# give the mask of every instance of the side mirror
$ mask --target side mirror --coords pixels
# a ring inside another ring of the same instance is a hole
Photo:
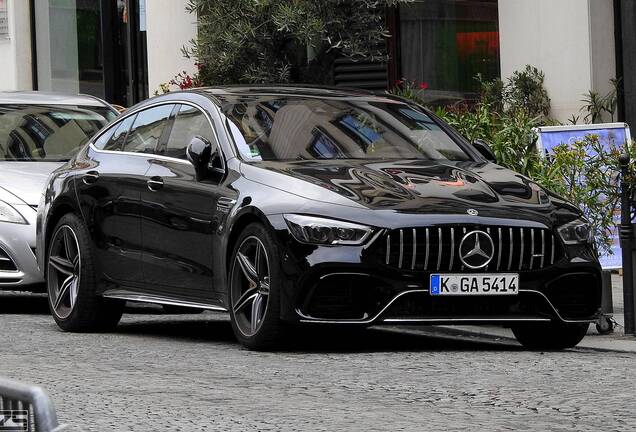
[[[473,143],[473,147],[488,161],[496,163],[497,161],[496,156],[488,143],[480,139],[476,139]]]
[[[208,167],[209,162],[210,162],[212,146],[210,142],[204,138],[199,136],[194,136],[188,145],[186,151],[187,158],[193,165],[195,169],[197,180],[202,180],[207,177]]]
[[[199,136],[194,136],[188,145],[186,152],[187,159],[193,164],[196,174],[197,180],[200,181],[212,177],[216,174],[224,174],[223,164],[219,152],[213,152],[213,146],[206,138]]]

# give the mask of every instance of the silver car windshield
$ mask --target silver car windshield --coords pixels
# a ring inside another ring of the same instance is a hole
[[[98,131],[117,115],[107,107],[78,106],[16,105],[0,105],[0,161],[66,161],[73,157],[78,150]]]

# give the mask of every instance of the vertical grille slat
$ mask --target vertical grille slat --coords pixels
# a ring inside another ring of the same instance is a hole
[[[441,266],[442,255],[443,251],[443,243],[442,228],[438,228],[438,250],[437,267],[437,271],[439,271]]]
[[[509,253],[508,266],[508,270],[512,270],[512,260],[514,248],[514,241],[513,230],[514,229],[510,228],[509,229],[510,246]]]
[[[545,231],[543,230],[541,230],[541,251],[540,268],[542,268],[544,267],[545,257]]]
[[[484,268],[487,272],[490,267],[492,263],[492,258],[489,263]],[[488,228],[487,226],[486,231],[491,238],[492,240],[492,234],[489,226]],[[494,244],[493,242],[493,246],[494,248]]]
[[[533,227],[531,230],[531,243],[530,258],[529,269],[532,270],[534,262],[535,254],[535,230]]]
[[[402,268],[403,263],[404,243],[403,234],[403,230],[399,230],[399,251],[398,268]]]
[[[502,229],[498,227],[498,244],[497,261],[497,265],[496,270],[500,270],[501,265],[502,247]]]
[[[517,268],[522,269],[523,267],[524,247],[524,230],[522,227],[520,230],[520,252],[519,267]]]
[[[550,264],[553,265],[555,260],[555,239],[554,235],[551,235],[551,255]]]
[[[450,232],[451,232],[450,254],[449,265],[449,271],[452,271],[454,260],[455,240],[455,229],[451,228]]]
[[[430,237],[429,228],[426,228],[425,233],[426,242],[425,249],[425,257],[424,270],[428,270],[429,257],[430,253]]]
[[[413,241],[412,250],[412,257],[411,270],[415,269],[416,260],[417,254],[417,233],[415,228],[413,228],[412,231],[412,243]]]
[[[387,233],[381,247],[380,259],[388,266],[411,271],[447,271],[464,272],[469,270],[461,261],[459,245],[466,234],[472,231],[481,231],[490,235],[494,247],[492,259],[485,267],[469,271],[536,271],[552,265],[561,257],[563,252],[551,231],[543,228],[483,226],[476,224],[469,226],[443,225],[445,226],[396,229]]]

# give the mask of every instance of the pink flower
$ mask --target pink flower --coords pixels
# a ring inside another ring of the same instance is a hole
[[[421,90],[425,90],[429,88],[429,87],[428,83],[422,82],[419,85],[419,89]]]

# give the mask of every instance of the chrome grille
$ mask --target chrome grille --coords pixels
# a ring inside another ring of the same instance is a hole
[[[392,230],[385,237],[381,254],[386,265],[401,269],[417,271],[468,271],[459,258],[459,244],[466,233],[475,230],[485,231],[492,237],[494,248],[493,260],[481,271],[527,271],[541,269],[554,264],[561,256],[562,252],[554,235],[550,230],[538,228],[486,226],[442,226],[425,228],[407,228]]]

